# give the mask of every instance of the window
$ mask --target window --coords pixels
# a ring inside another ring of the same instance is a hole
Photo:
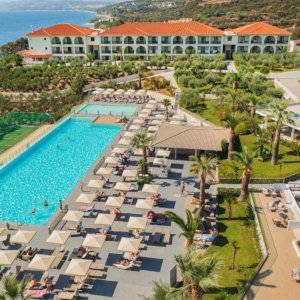
[[[95,37],[91,37],[91,42],[94,42],[95,41]]]
[[[227,36],[227,41],[232,41],[232,36]]]
[[[48,38],[44,38],[45,42],[47,39]]]
[[[45,46],[45,50],[48,50],[47,46],[46,48]]]
[[[209,37],[204,36],[200,37],[202,36],[198,37],[198,43],[201,44],[208,44],[209,42]]]

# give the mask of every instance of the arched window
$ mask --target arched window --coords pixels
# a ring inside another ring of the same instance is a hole
[[[72,41],[70,37],[64,37],[63,40],[63,44],[72,44]]]
[[[124,50],[124,54],[134,54],[134,50],[131,46],[127,46]]]
[[[262,43],[262,38],[259,36],[253,36],[251,39],[251,43],[258,44]]]
[[[266,46],[263,50],[264,53],[274,53],[274,48],[271,46]]]
[[[74,44],[84,44],[84,42],[82,37],[75,37],[74,42]]]
[[[261,50],[259,46],[253,46],[250,50],[251,53],[261,53]]]
[[[264,41],[264,43],[269,44],[275,44],[275,37],[273,36],[267,36]]]
[[[196,52],[195,48],[191,46],[190,46],[186,48],[185,51],[186,54],[195,54]]]
[[[53,37],[51,40],[51,44],[61,44],[61,41],[59,37]]]
[[[146,50],[145,47],[141,46],[139,46],[136,51],[136,54],[146,54]]]
[[[124,42],[124,44],[134,44],[134,41],[132,37],[128,36],[129,37],[125,37]]]
[[[183,44],[183,40],[181,36],[177,36],[173,38],[173,44]]]
[[[186,39],[186,44],[195,44],[196,42],[196,40],[194,36],[188,36]]]
[[[137,44],[146,44],[146,39],[142,36],[138,37],[137,36],[136,43]]]
[[[175,48],[174,46],[173,53],[174,54],[183,54],[183,50],[182,47],[178,46],[176,46]]]

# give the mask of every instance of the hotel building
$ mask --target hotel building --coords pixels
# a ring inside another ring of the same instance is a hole
[[[62,59],[69,57],[75,57],[84,58],[87,53],[91,53],[95,59],[110,60],[115,56],[122,57],[138,56],[146,60],[155,55],[164,54],[173,57],[187,53],[191,53],[206,56],[220,54],[224,54],[227,59],[231,59],[234,52],[260,53],[278,53],[289,46],[291,32],[262,22],[253,23],[234,29],[223,31],[202,23],[186,20],[180,21],[156,22],[137,22],[124,24],[103,30],[83,27],[71,24],[59,24],[45,28],[38,29],[27,34],[30,49],[20,52],[28,63],[40,63],[52,57]]]

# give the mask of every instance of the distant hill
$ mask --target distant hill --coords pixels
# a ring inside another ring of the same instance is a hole
[[[115,23],[131,21],[159,21],[182,18],[191,18],[223,29],[237,27],[251,22],[260,21],[264,21],[282,27],[288,27],[300,24],[300,0],[208,0],[171,0],[167,1],[155,0],[150,1],[146,0],[136,0],[116,4],[105,7],[105,11],[115,17]]]

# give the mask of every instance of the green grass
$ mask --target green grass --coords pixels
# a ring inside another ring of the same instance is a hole
[[[21,127],[3,136],[0,140],[0,153],[4,152],[5,151],[23,139],[35,130],[36,130],[37,127]]]
[[[232,220],[228,220],[227,207],[226,203],[220,203],[219,216],[219,235],[214,245],[209,248],[208,253],[217,255],[223,262],[223,268],[220,274],[219,283],[222,288],[214,293],[209,293],[204,296],[204,300],[216,299],[216,296],[222,294],[227,294],[227,298],[223,299],[238,299],[245,283],[254,274],[256,266],[258,265],[261,258],[261,254],[260,250],[254,222],[251,217],[248,225],[245,224],[245,219],[247,219],[247,202],[237,202],[233,204],[232,215]],[[237,268],[234,270],[231,269],[233,250],[232,244],[233,240],[237,242],[239,248],[237,252],[236,262]]]
[[[286,146],[280,144],[279,164],[275,166],[271,165],[271,161],[260,161],[257,157],[254,161],[252,178],[260,178],[264,179],[269,178],[280,178],[289,176],[300,172],[300,156],[298,156],[291,154],[291,150]],[[232,171],[230,167],[230,163],[227,159],[221,162],[220,171],[220,178],[236,178]],[[255,149],[255,145],[256,137],[251,135],[240,136],[241,144],[246,146],[250,149]]]

